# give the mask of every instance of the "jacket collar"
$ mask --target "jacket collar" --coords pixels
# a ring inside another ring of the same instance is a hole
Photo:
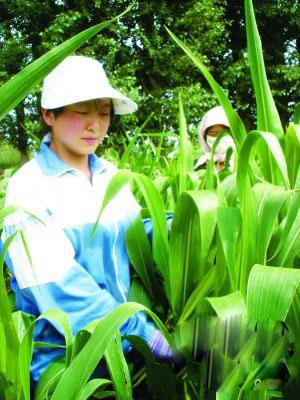
[[[50,148],[51,136],[49,132],[43,139],[41,143],[40,149],[36,157],[36,161],[46,176],[59,176],[69,172],[75,172],[79,171],[76,168],[72,167],[59,158]],[[103,164],[102,160],[93,153],[88,156],[89,165],[91,170],[92,175],[95,173],[99,173],[105,170],[104,162]]]

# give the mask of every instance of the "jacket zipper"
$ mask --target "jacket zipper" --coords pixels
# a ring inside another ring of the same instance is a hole
[[[113,223],[114,228],[115,232],[115,236],[114,240],[113,247],[112,251],[113,259],[114,270],[116,278],[116,282],[120,292],[122,298],[125,303],[127,301],[124,290],[122,287],[118,277],[117,270],[117,263],[116,248],[116,244],[118,233],[118,227],[116,223]]]

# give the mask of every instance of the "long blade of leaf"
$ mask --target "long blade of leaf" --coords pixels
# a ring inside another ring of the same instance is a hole
[[[216,96],[220,104],[224,109],[228,119],[232,135],[237,146],[238,151],[246,136],[246,130],[244,125],[242,121],[238,115],[234,110],[231,104],[224,91],[214,79],[208,70],[201,62],[195,54],[193,54],[191,50],[166,27],[167,31],[173,40],[177,43],[193,62],[201,72],[204,76],[210,85]]]
[[[290,125],[287,129],[285,136],[285,156],[287,164],[288,172],[292,188],[294,187],[296,182],[297,176],[300,170],[300,125],[296,125],[294,126]],[[300,107],[300,102],[299,105]]]
[[[136,141],[141,134],[142,131],[152,117],[153,115],[153,113],[150,114],[150,115],[145,121],[137,130],[133,138],[131,138],[129,143],[125,149],[125,150],[118,164],[118,168],[120,169],[124,168],[129,159],[131,151],[136,144]]]
[[[187,320],[193,313],[196,309],[200,303],[213,289],[215,281],[215,272],[214,268],[210,268],[209,270],[200,282],[186,302],[179,320],[178,323],[179,324]]]
[[[273,132],[281,141],[283,138],[283,130],[279,116],[271,92],[266,75],[263,57],[261,42],[256,24],[252,1],[250,0],[245,0],[246,28],[247,40],[248,56],[253,85],[254,85],[255,96],[257,105],[257,129],[262,131]]]
[[[205,264],[211,244],[216,226],[218,199],[217,195],[211,191],[190,191],[182,193],[176,206],[172,224],[170,242],[169,262],[170,274],[170,302],[177,319],[180,317],[186,302],[203,277],[206,273],[208,268]]]
[[[41,377],[38,382],[34,395],[34,400],[44,400],[50,397],[54,390],[65,369],[66,365],[65,366],[65,361],[62,357],[52,361],[51,363],[43,373]]]
[[[0,120],[20,102],[37,84],[41,82],[44,77],[68,55],[73,52],[85,42],[103,29],[108,26],[130,10],[133,5],[131,5],[122,13],[111,20],[103,22],[85,30],[71,38],[55,48],[51,50],[30,64],[0,88]]]
[[[251,268],[257,261],[256,245],[257,229],[258,225],[257,220],[257,216],[255,210],[255,201],[253,197],[253,192],[251,188],[248,172],[253,172],[250,168],[250,158],[257,143],[262,139],[267,146],[273,158],[271,161],[278,174],[274,174],[274,184],[278,183],[276,178],[280,175],[280,184],[289,189],[290,187],[286,163],[281,147],[277,138],[272,134],[268,132],[251,131],[248,135],[241,149],[240,154],[237,172],[237,185],[239,194],[243,225],[242,240],[240,268],[239,288],[245,295],[247,284],[248,276]]]
[[[179,143],[178,169],[179,179],[179,194],[188,189],[187,184],[187,176],[188,172],[192,169],[191,154],[192,150],[191,145],[188,139],[187,125],[181,96],[179,96],[179,130],[180,134]]]
[[[282,187],[280,187],[266,183],[258,183],[252,188],[257,201],[258,228],[257,235],[257,263],[265,265],[267,264],[267,252],[270,241],[275,228],[279,212],[285,202],[291,194],[289,191],[285,191]]]
[[[132,390],[130,376],[127,363],[126,362],[122,348],[121,336],[118,332],[111,340],[107,347],[105,353],[105,357],[106,361],[113,384],[115,391],[117,399],[122,400],[132,400]]]
[[[160,194],[150,178],[141,174],[134,173],[133,178],[143,196],[151,217],[153,225],[153,230],[152,251],[154,260],[164,279],[166,286],[166,293],[170,292],[168,286],[169,279],[168,256],[168,232],[166,215],[162,198]]]
[[[12,315],[12,308],[7,294],[6,287],[3,275],[3,266],[5,255],[14,238],[18,232],[16,232],[7,239],[3,244],[3,245],[0,257],[0,329],[2,332],[1,336],[6,336],[5,352],[3,354],[6,358],[1,360],[0,365],[3,370],[5,376],[6,374],[6,379],[14,383],[17,388],[20,384],[20,379],[18,366],[19,364],[19,342]]]
[[[236,208],[219,208],[217,214],[217,223],[220,240],[230,280],[231,285],[231,289],[234,291],[238,290],[238,275],[237,254],[238,250],[237,250],[239,234],[240,234],[242,220],[240,210]]]
[[[300,171],[299,169],[298,178],[294,188],[299,191],[295,191],[292,196],[287,212],[287,214],[282,233],[276,254],[271,261],[273,265],[288,267],[293,267],[294,259],[298,256],[299,258],[300,240],[300,206],[299,208],[300,200]]]
[[[133,267],[138,274],[152,298],[152,299],[157,301],[159,297],[154,296],[154,293],[158,293],[157,292],[158,283],[155,275],[150,243],[146,233],[145,228],[140,216],[132,223],[126,233],[126,247],[128,254],[130,260]]]
[[[79,400],[87,400],[93,397],[91,397],[96,391],[97,395],[98,393],[97,398],[101,398],[99,396],[99,389],[104,387],[111,383],[112,382],[106,379],[98,378],[90,381],[86,384]],[[102,398],[109,397],[107,396],[103,396]]]

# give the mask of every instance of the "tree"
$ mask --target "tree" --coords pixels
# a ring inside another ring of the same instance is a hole
[[[267,75],[282,122],[286,125],[290,119],[300,94],[299,87],[300,70],[299,61],[299,50],[300,42],[299,31],[299,0],[292,0],[288,2],[279,0],[267,0],[263,2],[256,0],[253,1],[259,33],[261,38]],[[255,119],[254,112],[254,99],[251,87],[246,55],[246,41],[244,8],[242,0],[233,0],[227,3],[225,17],[230,23],[228,39],[228,55],[226,59],[224,72],[220,71],[220,76],[231,94],[232,92],[244,121],[248,122],[248,126],[252,126]]]
[[[4,83],[28,64],[42,54],[41,45],[41,33],[45,28],[51,22],[58,11],[57,6],[55,1],[43,1],[42,3],[34,0],[8,0],[10,1],[0,0],[0,40],[3,44],[0,50],[0,84]],[[37,120],[38,114],[35,98],[29,96],[2,122],[1,136],[14,144],[21,152],[24,156],[28,145],[28,135],[26,126],[27,120]],[[47,15],[47,20],[44,16]]]
[[[254,126],[254,102],[245,51],[244,17],[243,2],[238,0],[189,0],[185,1],[163,0],[139,0],[134,3],[133,9],[118,22],[112,25],[79,49],[78,54],[84,54],[101,60],[113,84],[134,99],[140,105],[137,114],[114,120],[112,134],[104,147],[113,144],[119,150],[121,146],[123,134],[132,132],[152,115],[145,129],[150,132],[177,131],[177,96],[182,92],[187,119],[190,125],[195,128],[206,110],[216,104],[216,99],[205,81],[182,52],[169,37],[164,27],[166,25],[191,48],[210,69],[214,77],[228,92],[231,100],[249,126]],[[0,84],[20,70],[28,63],[56,45],[89,26],[108,19],[122,11],[131,2],[122,0],[105,0],[92,2],[87,0],[55,0],[31,1],[0,0],[0,40],[3,44],[0,51]],[[298,26],[299,22],[298,1],[294,0],[289,8],[283,1],[268,1],[261,4],[258,0],[255,4],[259,29],[262,37],[268,76],[283,121],[287,123],[292,113],[293,103],[296,99],[299,79],[299,57],[293,46],[299,47]],[[1,135],[13,143],[24,153],[30,142],[29,132],[36,134],[39,130],[38,115],[39,87],[35,92],[28,96],[2,124]],[[196,136],[196,129],[192,130]]]

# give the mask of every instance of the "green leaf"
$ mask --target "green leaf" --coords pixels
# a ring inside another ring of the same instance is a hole
[[[30,368],[32,356],[33,344],[33,334],[35,321],[27,328],[25,335],[24,335],[20,344],[19,356],[19,360],[18,364],[20,372],[21,382],[23,390],[24,398],[26,400],[30,400]]]
[[[184,109],[181,96],[179,96],[179,130],[180,134],[179,143],[178,168],[179,182],[179,195],[184,191],[188,189],[187,182],[187,176],[189,171],[192,171],[193,167],[192,154],[192,147],[190,142],[188,138],[187,126],[186,119],[184,113]]]
[[[59,309],[51,309],[41,314],[37,319],[37,321],[42,319],[46,319],[53,323],[55,325],[58,323],[62,329],[65,341],[66,355],[66,367],[70,364],[73,354],[72,355],[73,337],[70,324],[70,323],[67,316],[64,312]]]
[[[260,265],[255,265],[252,269],[249,278],[247,296],[247,306],[250,319],[254,321],[262,321],[271,319],[278,321],[285,321],[286,318],[292,303],[295,299],[295,294],[300,282],[300,270],[280,267],[268,267]]]
[[[281,179],[280,184],[284,184],[288,190],[290,186],[286,162],[280,145],[278,141],[275,136],[270,133],[266,132],[254,131],[250,131],[241,151],[237,173],[237,186],[238,184],[240,198],[243,199],[244,197],[244,191],[246,178],[249,165],[250,156],[252,152],[254,147],[259,140],[263,140],[266,144],[272,155],[275,163],[274,166],[279,171],[281,175]],[[275,184],[279,183],[274,180],[271,182]]]
[[[224,320],[232,318],[237,316],[241,317],[245,317],[247,312],[246,305],[242,295],[239,291],[237,291],[227,295],[218,297],[207,297],[203,303],[198,308],[198,313],[208,310],[210,307],[216,314],[220,320]]]
[[[129,181],[131,177],[131,172],[127,170],[119,170],[113,177],[109,183],[106,190],[102,203],[101,207],[98,214],[97,219],[93,227],[89,240],[90,241],[93,239],[96,232],[99,221],[103,212],[106,207],[113,199],[119,192]]]
[[[147,380],[148,386],[154,397],[154,398],[158,398],[162,400],[166,400],[175,399],[177,395],[175,384],[174,374],[171,369],[167,365],[156,363],[151,364],[147,363],[146,366],[147,376]]]
[[[282,336],[273,347],[269,349],[269,351],[263,360],[259,364],[257,367],[250,371],[242,386],[240,390],[240,395],[242,398],[242,394],[249,392],[253,386],[255,381],[257,378],[261,379],[270,376],[274,370],[274,366],[279,366],[281,360],[287,352],[288,347],[286,341]]]
[[[3,266],[5,255],[10,245],[18,232],[15,232],[4,242],[0,256],[0,328],[1,332],[0,337],[5,343],[1,342],[1,346],[6,350],[1,354],[0,366],[1,368],[0,372],[3,372],[7,380],[13,383],[16,387],[18,391],[21,385],[19,371],[19,349],[20,345],[12,316],[12,311],[10,302],[7,293],[3,273]]]
[[[242,221],[241,216],[240,210],[236,208],[219,208],[217,212],[217,223],[219,236],[220,240],[220,244],[222,248],[231,285],[231,289],[234,291],[238,290],[238,266],[237,262],[238,246],[238,239],[240,234]]]
[[[145,342],[141,338],[137,336],[127,336],[126,338],[137,350],[145,358],[146,364],[146,375],[148,388],[150,393],[156,398],[167,400],[169,400],[177,398],[175,384],[174,374],[171,370],[169,366],[158,363],[155,361],[149,348]]]
[[[70,325],[68,321],[67,316],[61,310],[57,309],[53,309],[47,311],[39,316],[28,328],[20,344],[19,360],[19,364],[21,380],[24,392],[25,400],[30,400],[30,368],[32,356],[33,344],[33,334],[35,323],[39,320],[44,319],[48,319],[53,322],[58,323],[61,325],[63,331],[66,344],[66,367],[70,362],[71,358],[72,346],[73,338],[72,337]]]
[[[50,51],[26,67],[14,77],[0,88],[0,120],[20,102],[37,84],[41,82],[44,77],[68,55],[73,52],[85,42],[103,29],[111,24],[131,9],[133,5],[131,5],[122,13],[116,17],[108,21],[103,22],[92,27],[76,35]]]
[[[131,138],[129,143],[126,147],[122,156],[119,162],[118,163],[118,168],[121,169],[125,167],[129,160],[132,149],[136,146],[136,142],[144,128],[152,117],[153,116],[153,112],[137,130],[134,136],[134,137]]]
[[[128,170],[119,170],[113,177],[109,183],[104,196],[103,202],[91,235],[91,240],[94,235],[97,228],[97,225],[105,208],[108,204],[117,194],[122,188],[126,184],[131,180],[134,181],[143,197],[152,219],[153,227],[152,252],[154,260],[159,271],[162,275],[166,284],[169,282],[168,275],[168,233],[166,215],[164,209],[163,201],[159,192],[150,178],[144,175],[132,172]],[[170,291],[166,286],[166,292]]]
[[[31,325],[35,318],[34,316],[26,313],[22,311],[14,311],[12,315],[14,323],[19,340],[20,341],[21,341],[30,325]]]
[[[42,400],[50,398],[50,397],[54,390],[64,371],[66,367],[64,358],[62,357],[52,361],[47,368],[42,374],[38,382],[34,395],[34,400]]]
[[[117,399],[120,400],[132,400],[132,390],[130,376],[128,368],[124,355],[122,347],[121,336],[117,332],[108,345],[104,355],[113,384]]]
[[[273,233],[277,225],[278,215],[280,210],[285,202],[291,194],[289,191],[285,191],[282,187],[280,187],[266,183],[259,183],[253,186],[253,190],[257,203],[257,216],[258,224],[256,248],[257,250],[257,257],[256,259],[258,263],[266,265],[267,263],[267,251]]]
[[[158,284],[155,273],[154,268],[149,240],[145,231],[144,225],[142,220],[139,215],[136,220],[131,224],[126,233],[126,247],[130,261],[133,267],[142,281],[151,296],[152,300],[158,300],[154,295],[154,293],[158,293]]]
[[[212,147],[211,152],[210,158],[207,164],[205,178],[204,176],[205,182],[205,188],[211,190],[212,190],[219,186],[219,176],[217,172],[214,159],[214,155],[217,147],[219,143],[223,137],[228,136],[228,132],[227,131],[223,131],[218,134],[214,143]],[[230,158],[232,155],[232,149],[226,152],[226,163],[229,163]],[[223,173],[225,169],[225,166],[222,171]],[[230,154],[231,151],[231,156]]]
[[[139,278],[137,278],[133,277],[131,283],[130,289],[128,297],[128,301],[132,302],[136,302],[141,304],[151,309],[152,307],[152,302],[148,292],[145,288],[145,287],[142,283]]]
[[[300,202],[300,191],[295,191],[292,195],[289,206],[287,210],[287,214],[283,224],[283,229],[281,235],[280,241],[278,245],[278,249],[274,257],[270,260],[273,265],[288,267],[294,267],[294,261],[297,256],[299,257],[300,241],[300,210],[299,206]],[[300,176],[300,172],[299,170],[297,182],[295,186],[299,190]]]
[[[220,393],[220,399],[230,399],[235,400],[238,398],[239,388],[245,381],[248,374],[252,368],[257,366],[253,356],[257,348],[257,335],[252,334],[248,340],[241,346],[239,351],[234,360],[236,366],[228,376],[224,380],[217,392]]]
[[[99,379],[94,379],[88,382],[85,386],[82,392],[81,396],[79,400],[86,400],[90,399],[92,395],[96,392],[99,394],[99,389],[103,388],[112,382],[106,379],[105,379],[97,378]],[[101,398],[110,397],[106,396],[100,397],[98,394],[97,396],[92,398]],[[113,393],[109,392],[109,395]],[[105,394],[105,392],[102,393]]]
[[[194,312],[197,308],[201,301],[213,290],[215,282],[215,272],[214,268],[210,268],[206,274],[192,293],[186,302],[179,320],[177,324],[178,325],[183,322],[187,320]]]
[[[220,187],[224,194],[226,199],[226,203],[228,207],[233,207],[237,205],[237,201],[238,195],[236,181],[236,174],[230,174],[221,182]]]
[[[165,283],[167,286],[169,281],[168,256],[168,236],[167,221],[163,201],[160,194],[151,179],[141,174],[134,173],[133,178],[139,189],[144,199],[152,219],[153,227],[152,252],[154,260],[160,273],[162,274]],[[169,289],[166,285],[166,293],[169,294]]]
[[[293,120],[294,122],[294,124],[300,124],[300,103],[298,102],[295,107]]]
[[[300,169],[300,125],[296,126],[290,125],[287,129],[284,139],[285,139],[285,155],[289,177],[291,184],[292,189],[296,183],[297,175]]]
[[[216,225],[218,201],[217,195],[211,191],[190,191],[182,193],[177,203],[172,223],[170,241],[169,264],[170,272],[170,300],[175,317],[179,319],[187,300],[202,279],[208,269],[205,263],[208,256]]]
[[[239,283],[239,288],[245,296],[248,277],[251,267],[257,262],[257,257],[256,240],[257,236],[258,222],[255,207],[255,201],[251,187],[248,173],[254,172],[250,168],[250,157],[257,143],[262,139],[265,143],[273,156],[272,165],[280,175],[280,183],[288,189],[290,188],[286,164],[282,150],[277,139],[273,134],[266,132],[251,131],[248,135],[241,149],[239,159],[237,174],[237,184],[239,196],[242,219],[242,238],[240,254]],[[274,184],[276,184],[278,174],[274,174]]]
[[[0,398],[4,400],[6,400],[5,390],[7,386],[7,384],[4,376],[0,371]]]
[[[204,76],[210,85],[216,96],[220,104],[224,109],[228,119],[232,135],[237,146],[238,151],[246,137],[246,130],[244,125],[242,121],[238,115],[234,110],[230,102],[225,93],[209,72],[207,68],[203,65],[196,55],[180,40],[166,27],[165,27],[167,31],[171,37],[182,49],[188,56],[201,72]]]
[[[281,123],[271,92],[266,75],[264,63],[261,42],[257,28],[252,2],[251,0],[245,0],[246,29],[248,56],[252,80],[254,88],[255,96],[257,107],[257,130],[265,131],[274,133],[280,141],[283,139],[283,131]]]

